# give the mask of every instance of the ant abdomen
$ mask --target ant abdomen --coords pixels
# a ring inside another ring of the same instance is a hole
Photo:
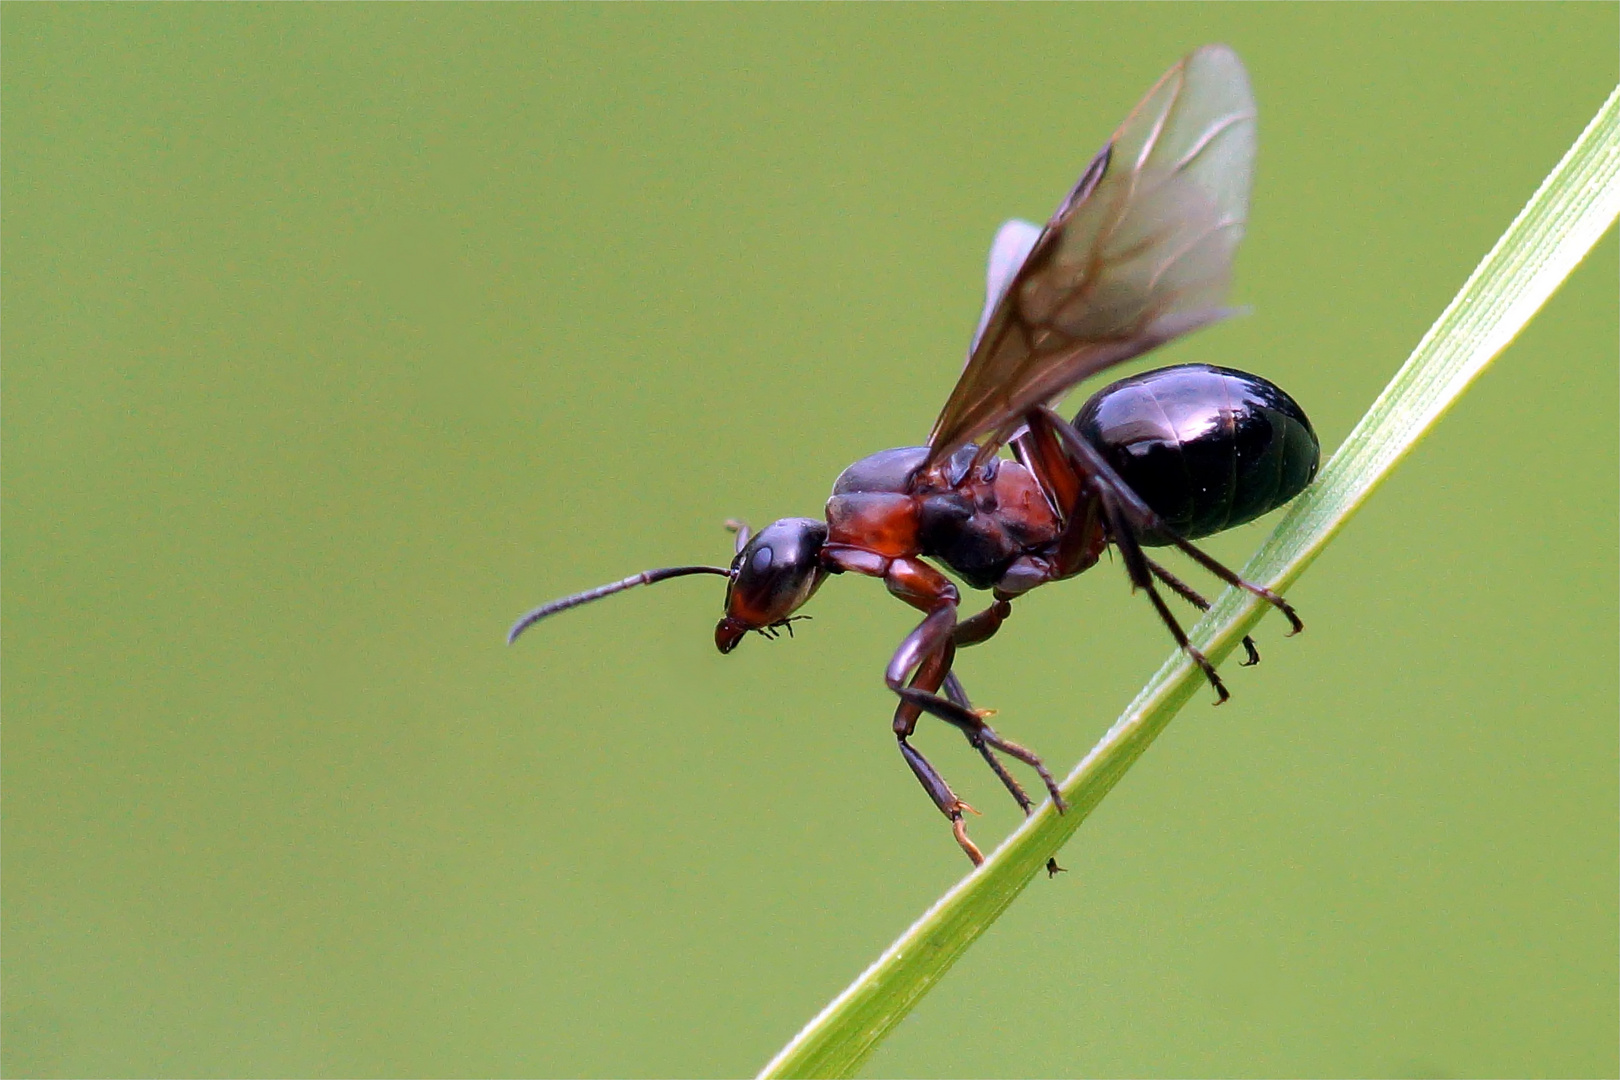
[[[1151,371],[1115,382],[1090,397],[1073,422],[1079,433],[1101,452],[1126,484],[1184,540],[1204,537],[1251,521],[1291,500],[1313,479],[1319,463],[1319,443],[1307,416],[1289,395],[1264,378],[1237,370],[1190,363]],[[1169,539],[1144,530],[1141,542],[1150,546],[1170,543]]]

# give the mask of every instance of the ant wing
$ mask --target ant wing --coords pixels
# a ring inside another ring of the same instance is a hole
[[[1003,226],[991,250],[987,307],[964,369],[930,434],[930,467],[981,435],[984,456],[1001,444],[1031,409],[1060,395],[1089,376],[1233,313],[1222,307],[1235,250],[1246,224],[1256,142],[1256,111],[1245,67],[1231,48],[1214,44],[1194,51],[1169,70],[1141,101],[1092,162],[1046,226],[1031,242],[1016,222]]]

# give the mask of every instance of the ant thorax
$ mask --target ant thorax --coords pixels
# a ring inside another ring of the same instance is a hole
[[[839,478],[826,508],[830,544],[893,558],[928,556],[946,565],[972,588],[991,588],[1017,557],[1047,548],[1059,533],[1057,517],[1035,477],[1018,462],[997,458],[973,468],[974,447],[968,447],[923,475],[917,472],[929,453],[926,446],[885,450],[853,464]]]
[[[1060,525],[1047,497],[1032,473],[1016,461],[994,459],[963,476],[952,489],[918,495],[920,553],[944,563],[972,588],[991,589],[1019,556],[1042,552],[1057,540]]]

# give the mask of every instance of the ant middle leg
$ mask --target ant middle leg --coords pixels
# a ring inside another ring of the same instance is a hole
[[[1019,805],[1026,818],[1033,813],[1033,803],[1015,777],[1009,772],[991,747],[976,733],[964,732],[967,741],[979,753]],[[974,711],[964,689],[954,671],[949,671],[945,677],[943,687],[947,700],[970,712]]]
[[[1033,805],[1015,778],[1009,773],[991,748],[981,739],[968,735],[968,740],[986,761],[1019,803],[1026,817],[1033,813]],[[943,686],[947,699],[962,707],[971,710],[972,706],[959,679],[952,669],[946,676]],[[1055,856],[1050,856],[1045,865],[1049,878],[1055,878],[1057,874],[1068,871],[1057,863]],[[1057,805],[1062,813],[1063,805],[1060,800]]]
[[[1039,774],[1059,812],[1066,812],[1067,806],[1054,779],[1037,756],[1022,747],[1001,738],[984,721],[981,715],[966,704],[965,693],[957,703],[907,686],[896,691],[902,698],[902,706],[896,712],[894,727],[900,752],[936,806],[951,823],[954,838],[975,866],[983,862],[982,852],[967,835],[963,812],[978,813],[958,797],[934,767],[908,741],[920,712],[925,711],[959,727],[990,764],[1028,814],[1033,810],[1028,797],[995,756],[992,748],[1000,750],[1032,767]]]
[[[972,745],[990,750],[997,750],[1027,765],[1037,773],[1059,813],[1067,811],[1067,804],[1054,778],[1039,756],[1026,748],[1002,737],[986,721],[987,711],[972,708],[960,702],[912,686],[890,686],[902,700],[902,707],[896,710],[896,733],[905,725],[901,717],[913,718],[919,713],[927,713],[956,727],[966,735]],[[1015,791],[1016,781],[1009,782],[1003,766],[987,753],[986,758],[1017,799],[1022,790]],[[916,721],[910,718],[907,735]]]
[[[981,643],[993,637],[999,630],[1004,621],[1010,616],[1012,608],[1009,600],[997,599],[988,607],[958,624],[953,632],[952,643],[959,647],[965,647]]]
[[[1031,751],[1002,737],[986,722],[984,711],[969,708],[952,701],[932,695],[915,695],[907,688],[901,695],[905,701],[916,703],[926,712],[956,727],[963,732],[975,746],[982,744],[1020,761],[1034,770],[1040,778],[1059,813],[1066,812],[1068,807],[1055,779],[1039,757]]]

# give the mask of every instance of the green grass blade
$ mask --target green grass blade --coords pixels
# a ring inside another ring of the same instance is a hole
[[[1620,208],[1620,96],[1618,87],[1417,346],[1409,359],[1242,572],[1249,579],[1283,590],[1295,580],[1398,463],[1521,330],[1612,224]],[[1011,835],[977,870],[953,887],[763,1068],[762,1077],[848,1077],[1029,883],[1201,685],[1197,669],[1178,652],[1169,659],[1061,786],[1073,809],[1060,816],[1047,804]],[[1246,594],[1227,590],[1193,630],[1190,638],[1217,663],[1263,616],[1265,607]]]

